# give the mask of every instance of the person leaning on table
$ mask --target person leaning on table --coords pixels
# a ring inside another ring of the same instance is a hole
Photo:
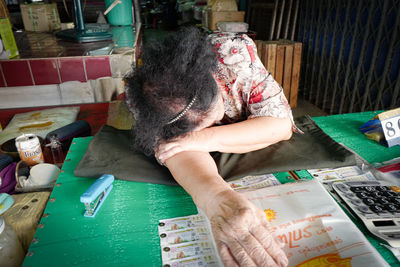
[[[126,101],[135,118],[134,137],[135,147],[149,156],[154,155],[160,163],[167,167],[175,179],[191,196],[196,205],[205,212],[211,223],[214,236],[221,258],[226,266],[286,266],[288,261],[281,244],[272,234],[265,213],[240,194],[232,190],[219,174],[215,162],[208,152],[244,153],[264,148],[280,141],[290,139],[293,131],[297,131],[290,108],[281,87],[266,70],[257,56],[255,43],[246,34],[216,33],[207,36],[194,27],[188,27],[166,37],[162,43],[152,43],[144,47],[142,65],[131,72],[126,79]]]

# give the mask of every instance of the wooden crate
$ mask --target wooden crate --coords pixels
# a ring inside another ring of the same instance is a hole
[[[258,55],[265,67],[273,76],[278,83],[283,87],[284,93],[291,107],[296,107],[297,101],[299,81],[301,60],[302,43],[287,40],[271,41],[256,40],[255,42],[257,47]]]

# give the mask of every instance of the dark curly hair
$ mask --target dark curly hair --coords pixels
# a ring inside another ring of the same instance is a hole
[[[153,155],[159,140],[170,140],[194,130],[200,124],[215,101],[218,93],[218,87],[213,76],[217,63],[217,59],[212,45],[207,35],[194,27],[186,27],[166,37],[163,42],[147,42],[144,46],[143,50],[142,65],[133,70],[126,78],[126,94],[128,107],[135,117],[135,124],[133,128],[134,146],[148,156]],[[167,124],[186,108],[195,96],[196,98],[191,107],[181,118],[172,123]]]

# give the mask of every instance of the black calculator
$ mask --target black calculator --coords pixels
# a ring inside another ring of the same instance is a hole
[[[400,192],[398,192],[400,188],[396,186],[391,186],[379,181],[355,181],[353,182],[336,182],[332,184],[334,190],[345,203],[348,208],[359,218],[371,233],[382,240],[387,242],[388,245],[395,248],[400,248]]]

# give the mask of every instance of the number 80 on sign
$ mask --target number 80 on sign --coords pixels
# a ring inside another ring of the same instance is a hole
[[[390,147],[396,145],[400,145],[400,113],[396,116],[383,119],[381,119],[382,130],[383,130],[388,147]]]

